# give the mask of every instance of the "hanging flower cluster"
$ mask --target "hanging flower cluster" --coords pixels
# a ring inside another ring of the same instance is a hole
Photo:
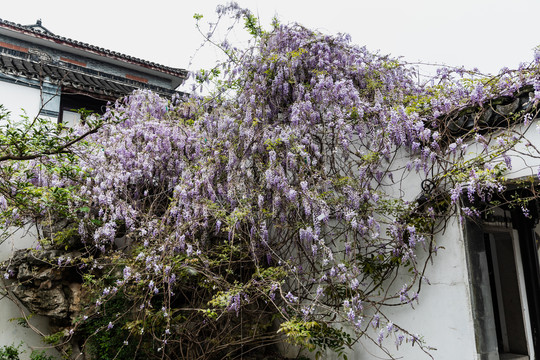
[[[69,158],[60,155],[12,165],[20,169],[9,174],[11,183],[23,184],[34,206],[22,208],[14,201],[14,190],[2,189],[1,210],[43,224],[51,219],[67,218],[76,231],[78,257],[57,266],[75,266],[87,281],[88,305],[72,333],[89,335],[87,323],[106,315],[109,304],[123,304],[101,329],[124,337],[122,346],[114,351],[135,351],[147,358],[219,358],[252,351],[285,338],[308,349],[329,348],[339,352],[361,337],[369,337],[382,347],[411,343],[425,346],[420,339],[386,316],[385,305],[412,304],[419,300],[419,284],[428,282],[425,263],[437,249],[433,239],[464,199],[486,203],[504,190],[503,173],[512,166],[507,153],[521,141],[508,126],[494,147],[485,130],[475,126],[452,132],[447,123],[458,113],[475,106],[480,113],[487,100],[499,95],[512,95],[525,86],[537,84],[536,64],[514,73],[507,71],[492,79],[468,80],[469,72],[440,70],[438,85],[419,85],[414,71],[392,58],[373,54],[349,43],[347,35],[329,36],[292,24],[259,34],[257,46],[226,64],[222,88],[233,89],[234,96],[164,100],[149,92],[139,91],[114,104],[104,116],[105,122],[114,122],[72,147]],[[480,147],[476,157],[466,156],[470,143]],[[42,239],[49,246],[58,246],[58,235]],[[421,200],[421,182],[434,185]],[[468,204],[464,211],[473,214],[479,210]],[[535,94],[528,112],[533,112],[537,103]],[[400,186],[412,183],[406,195]]]

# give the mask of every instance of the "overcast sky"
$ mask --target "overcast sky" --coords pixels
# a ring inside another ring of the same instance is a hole
[[[516,68],[520,62],[529,62],[533,56],[533,48],[540,45],[540,0],[456,0],[450,1],[428,0],[314,0],[306,1],[284,0],[239,0],[239,4],[252,10],[266,26],[274,15],[283,23],[298,22],[308,27],[327,33],[345,32],[350,34],[354,43],[367,46],[369,50],[401,57],[410,62],[418,61],[440,63],[455,66],[478,67],[481,71],[495,73],[502,67]],[[179,0],[106,0],[77,1],[71,0],[20,0],[3,2],[0,11],[0,18],[25,25],[32,24],[41,19],[46,28],[55,34],[166,65],[191,70],[211,66],[214,61],[215,50],[207,50],[198,53],[189,64],[202,40],[195,27],[194,12],[205,16],[201,23],[215,19],[215,6],[226,1],[206,0],[185,1]]]

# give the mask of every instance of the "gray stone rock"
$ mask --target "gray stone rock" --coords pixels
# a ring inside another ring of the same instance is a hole
[[[73,268],[63,268],[57,266],[59,256],[76,258],[79,254],[68,254],[55,250],[18,250],[11,259],[1,266],[2,270],[11,272],[16,280],[11,283],[10,290],[31,312],[54,319],[60,324],[69,324],[80,310],[82,284],[73,281]]]
[[[57,320],[65,320],[68,316],[69,305],[65,295],[61,287],[54,287],[47,289],[30,287],[21,285],[13,288],[13,294],[31,311],[37,314],[45,316]]]
[[[510,103],[506,105],[497,105],[496,108],[496,112],[502,115],[507,116],[514,113],[518,108],[519,106],[519,98],[516,98],[515,100]]]
[[[33,278],[33,274],[31,270],[29,265],[27,263],[23,263],[18,266],[18,272],[17,279],[21,282],[29,281]]]

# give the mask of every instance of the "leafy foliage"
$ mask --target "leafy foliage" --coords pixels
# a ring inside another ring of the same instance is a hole
[[[0,359],[5,360],[18,360],[19,358],[19,352],[18,347],[19,349],[20,345],[16,347],[13,345],[4,345],[0,350]]]
[[[416,303],[422,283],[427,283],[426,264],[438,249],[434,239],[457,210],[472,215],[480,209],[462,203],[462,195],[486,208],[505,191],[504,173],[511,167],[507,154],[518,146],[536,111],[537,91],[524,113],[507,115],[497,134],[479,126],[451,130],[449,123],[472,109],[481,114],[493,96],[512,95],[528,85],[537,88],[538,63],[489,79],[469,79],[466,70],[440,70],[436,86],[417,84],[414,71],[399,61],[350,44],[347,35],[329,36],[295,25],[274,24],[272,31],[263,31],[252,14],[234,5],[219,8],[220,15],[233,13],[256,39],[256,45],[244,52],[221,43],[229,61],[220,68],[197,74],[199,82],[221,77],[212,96],[167,100],[141,90],[115,103],[99,121],[105,124],[81,142],[72,143],[69,153],[37,150],[48,156],[5,164],[1,203],[4,226],[27,221],[45,224],[52,219],[69,219],[71,230],[42,238],[43,245],[78,251],[68,262],[59,259],[58,266],[77,266],[86,282],[86,307],[70,333],[86,338],[85,349],[104,358],[141,358],[227,359],[265,350],[285,338],[308,350],[333,350],[341,354],[359,338],[368,338],[385,349],[386,337],[398,347],[407,341],[429,351],[419,336],[394,323],[385,313],[386,307]],[[468,144],[475,141],[480,147],[471,158]],[[535,147],[527,143],[528,156],[539,157]],[[399,188],[409,178],[413,189]]]
[[[136,336],[130,336],[129,316],[125,316],[118,321],[118,315],[123,313],[126,305],[125,300],[120,297],[116,297],[103,305],[102,311],[98,314],[95,314],[92,319],[86,322],[80,329],[82,337],[89,339],[86,347],[89,352],[93,354],[99,354],[99,358],[105,360],[118,359],[122,360],[143,359],[148,358],[143,352],[137,356],[137,344],[140,337]],[[114,322],[114,326],[110,325]]]
[[[19,356],[21,353],[19,349],[21,345],[20,343],[18,346],[10,345],[5,345],[0,348],[0,360],[19,360],[20,358]],[[30,360],[56,360],[52,355],[47,355],[45,351],[40,351],[34,350],[30,355]]]

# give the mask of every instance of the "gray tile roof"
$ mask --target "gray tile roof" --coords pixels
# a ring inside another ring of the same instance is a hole
[[[161,94],[169,96],[176,92],[172,89],[168,89],[117,76],[110,74],[67,63],[57,62],[48,62],[39,61],[36,55],[25,53],[15,50],[0,47],[0,72],[9,75],[17,77],[23,77],[39,81],[45,77],[49,78],[51,82],[83,92],[97,94],[112,98],[116,98],[130,93],[134,90],[140,88],[149,89]]]
[[[112,58],[134,64],[151,69],[157,70],[165,73],[183,78],[187,77],[187,71],[184,69],[170,67],[141,59],[92,45],[56,35],[44,28],[39,20],[35,25],[28,25],[26,26],[0,19],[0,27],[38,38],[48,40],[75,48],[98,54],[102,56]]]

